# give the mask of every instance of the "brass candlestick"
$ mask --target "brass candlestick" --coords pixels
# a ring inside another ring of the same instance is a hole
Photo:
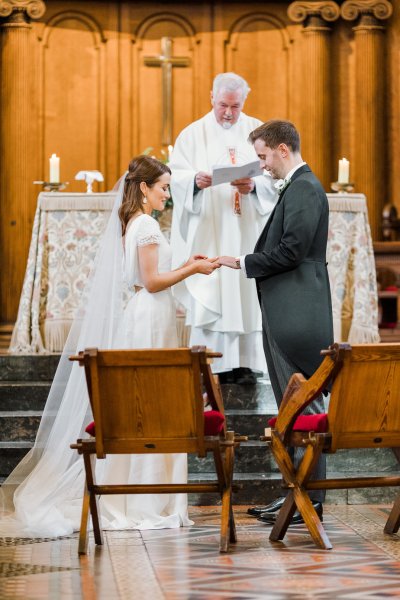
[[[35,184],[42,185],[44,191],[57,192],[61,191],[65,189],[69,183],[70,182],[53,182],[37,181],[32,182]]]
[[[332,182],[331,185],[331,189],[336,192],[343,193],[349,193],[354,191],[354,183],[353,183]]]

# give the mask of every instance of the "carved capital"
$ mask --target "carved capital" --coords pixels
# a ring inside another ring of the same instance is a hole
[[[15,15],[20,18],[21,14],[30,19],[38,19],[44,15],[46,8],[45,3],[41,0],[0,0],[0,18],[6,19]]]
[[[317,1],[309,0],[297,0],[289,6],[287,13],[292,22],[301,23],[307,20],[311,17],[319,17],[322,21],[329,22],[336,21],[340,15],[340,9],[337,3],[332,0]]]
[[[345,0],[341,7],[341,15],[343,19],[350,21],[356,20],[356,19],[365,15],[369,15],[378,20],[384,20],[390,18],[393,12],[393,7],[389,0]]]

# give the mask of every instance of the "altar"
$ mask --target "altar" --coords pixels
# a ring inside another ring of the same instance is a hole
[[[34,221],[26,271],[20,301],[17,318],[14,328],[9,349],[9,353],[36,353],[61,352],[76,312],[81,294],[84,287],[96,254],[98,243],[107,223],[117,192],[87,194],[83,193],[41,192],[39,196]]]
[[[101,235],[105,227],[116,196],[115,192],[98,194],[56,193],[40,193],[35,216],[27,266],[17,317],[9,349],[11,353],[38,353],[61,352],[77,309],[80,296],[90,271]],[[328,194],[330,213],[327,258],[331,287],[335,341],[348,341],[352,343],[379,342],[377,288],[374,257],[365,196],[361,194]],[[180,321],[179,333],[184,339],[184,325]]]

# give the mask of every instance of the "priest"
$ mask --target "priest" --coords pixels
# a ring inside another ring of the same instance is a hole
[[[250,132],[261,124],[260,120],[245,115],[242,111],[249,89],[247,82],[235,73],[222,73],[215,77],[211,94],[212,111],[184,129],[177,138],[169,163],[172,171],[171,190],[174,206],[171,233],[171,244],[173,255],[173,267],[177,267],[193,253],[211,256],[225,255],[238,256],[251,252],[275,204],[277,196],[273,180],[269,175],[240,179],[213,187],[211,175],[213,166],[244,164],[258,159],[253,147],[247,140]],[[267,371],[262,344],[262,327],[255,286],[234,270],[221,269],[205,280],[195,276],[174,287],[174,294],[186,310],[186,324],[191,327],[190,345],[204,345],[223,354],[223,358],[216,360],[213,366],[214,371],[220,373],[239,369]]]

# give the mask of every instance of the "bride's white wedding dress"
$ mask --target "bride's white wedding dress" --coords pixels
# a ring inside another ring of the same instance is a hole
[[[92,419],[83,367],[69,361],[68,357],[87,347],[113,348],[177,347],[175,308],[170,289],[152,295],[143,289],[134,294],[134,286],[142,287],[137,251],[138,245],[157,242],[159,249],[159,271],[170,271],[170,248],[156,221],[149,216],[141,215],[132,222],[126,236],[124,257],[121,239],[121,227],[118,216],[124,185],[122,179],[114,207],[100,245],[93,269],[82,297],[81,305],[65,345],[46,404],[33,448],[17,466],[0,488],[0,536],[25,537],[50,537],[70,534],[79,529],[84,481],[83,458],[69,447],[77,438],[86,436],[84,429]],[[187,496],[183,494],[171,495],[147,495],[107,496],[100,499],[103,528],[151,528],[174,527],[191,524],[187,516]],[[96,472],[98,481],[143,483],[186,482],[186,455],[126,456],[110,457],[97,461]],[[124,278],[132,290],[127,306],[123,308]]]
[[[171,249],[166,239],[161,232],[158,224],[150,215],[143,214],[134,219],[129,225],[125,238],[125,249],[124,272],[131,296],[125,309],[122,322],[117,334],[115,348],[157,348],[178,347],[175,304],[170,288],[156,293],[149,293],[145,288],[141,277],[138,259],[138,247],[154,243],[158,244],[158,273],[171,271]],[[127,527],[142,529],[172,527],[192,524],[187,515],[187,494],[161,494],[150,495],[103,496],[99,502],[104,526],[120,529]],[[108,483],[120,483],[126,481],[143,484],[148,483],[187,483],[187,454],[172,454],[154,455],[113,456],[106,459],[104,479]],[[135,288],[140,290],[134,293]]]

